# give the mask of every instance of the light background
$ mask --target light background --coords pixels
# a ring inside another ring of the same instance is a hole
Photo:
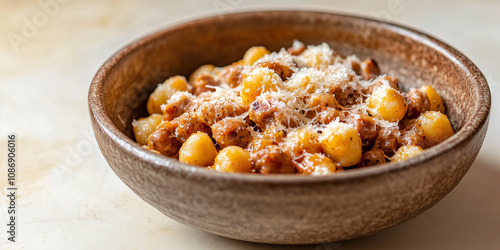
[[[38,1],[14,0],[0,0],[0,153],[0,184],[2,188],[0,200],[0,248],[55,249],[72,248],[125,249],[237,249],[460,249],[494,249],[500,245],[500,149],[498,141],[500,137],[500,111],[498,100],[500,96],[500,1],[412,1],[400,0],[364,1],[272,1],[266,0],[148,1],[44,0]],[[118,179],[108,166],[98,148],[92,133],[87,110],[87,93],[90,81],[100,66],[118,49],[142,36],[167,26],[200,17],[250,9],[280,9],[285,8],[330,11],[349,13],[387,20],[422,30],[448,43],[462,52],[476,63],[488,79],[492,92],[493,103],[488,134],[482,149],[472,168],[459,185],[438,204],[413,220],[371,236],[345,242],[317,245],[291,247],[266,245],[242,242],[215,236],[180,224],[166,217],[140,199]],[[6,159],[7,135],[10,131],[18,134],[19,163],[17,183],[19,187],[18,208],[18,242],[13,244],[6,241],[7,206],[6,191]],[[43,3],[55,4],[49,10]]]

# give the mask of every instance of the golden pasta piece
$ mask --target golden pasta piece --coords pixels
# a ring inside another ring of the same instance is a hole
[[[343,167],[350,166],[358,163],[361,161],[362,151],[362,141],[356,129],[351,125],[345,123],[333,122],[326,126],[319,139],[323,150],[333,161],[339,163]]]
[[[333,53],[328,44],[324,43],[323,44],[316,46],[310,46],[306,49],[303,52],[299,57],[303,58],[306,62],[306,65],[309,67],[321,69],[327,68],[328,66],[334,62],[334,57]]]
[[[241,91],[241,97],[244,105],[247,105],[254,101],[258,96],[264,92],[276,91],[282,87],[282,81],[280,77],[271,70],[267,68],[255,68],[249,73],[244,75],[242,83],[243,85]]]
[[[243,61],[245,65],[250,66],[254,64],[257,60],[270,53],[265,47],[261,46],[254,46],[247,50],[243,58]]]
[[[141,146],[143,145],[147,145],[148,143],[148,139],[149,135],[155,131],[158,125],[162,122],[163,118],[163,116],[159,114],[153,114],[149,116],[144,118],[140,118],[139,120],[134,120],[132,123],[133,130],[136,140]]]
[[[386,120],[390,122],[396,122],[402,119],[406,115],[408,105],[406,101],[402,95],[396,90],[387,86],[383,86],[376,89],[368,99],[367,106],[372,110],[368,111],[374,116],[378,118]]]
[[[304,173],[314,175],[323,175],[335,173],[337,170],[337,164],[333,162],[330,158],[321,154],[310,154],[306,156],[305,156],[302,162],[301,163],[302,167],[300,168],[302,173]]]
[[[417,128],[420,133],[423,137],[425,144],[430,147],[435,145],[445,140],[450,137],[454,134],[451,124],[447,116],[437,111],[429,111],[417,117]]]
[[[430,104],[430,110],[433,111],[438,111],[442,113],[446,112],[445,111],[445,108],[442,100],[439,94],[435,91],[433,87],[426,85],[424,86],[422,86],[420,90],[426,94],[429,100]]]
[[[290,155],[294,157],[298,157],[304,153],[317,153],[321,152],[321,145],[319,142],[319,134],[315,131],[310,128],[307,127],[300,129],[294,131],[287,136],[285,144],[286,146],[286,150]]]
[[[217,150],[210,137],[206,133],[202,132],[198,132],[191,135],[183,144],[179,151],[179,161],[183,163],[191,164],[201,166],[209,166],[213,164],[215,159],[217,155]]]
[[[189,83],[193,84],[196,80],[197,79],[203,75],[210,75],[215,72],[216,68],[215,66],[210,64],[206,64],[201,66],[192,73],[189,77]]]
[[[286,86],[288,91],[289,91],[297,95],[303,94],[304,93],[309,94],[313,94],[316,90],[315,84],[313,83],[312,82],[310,76],[303,76],[303,77],[295,79],[292,81],[288,81]]]
[[[175,92],[180,91],[189,91],[190,87],[187,82],[185,77],[181,76],[173,76],[168,79],[163,83],[158,85],[154,92],[150,96],[147,105],[147,109],[150,114],[156,113],[160,114],[162,113],[161,106],[166,103]]]
[[[423,152],[424,151],[421,147],[414,145],[405,145],[407,146],[403,146],[398,149],[394,156],[393,156],[389,159],[393,162],[398,162],[415,156]]]
[[[212,168],[216,170],[228,172],[252,172],[252,167],[250,153],[241,148],[237,146],[230,146],[221,150],[215,159],[214,165]]]

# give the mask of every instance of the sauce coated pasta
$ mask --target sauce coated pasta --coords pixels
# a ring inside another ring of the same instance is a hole
[[[294,174],[325,175],[352,168],[370,167],[388,162],[396,162],[412,157],[445,140],[454,134],[450,121],[444,113],[445,107],[438,93],[429,85],[404,91],[399,88],[398,79],[381,73],[376,61],[370,58],[362,61],[353,55],[342,57],[326,44],[306,46],[295,40],[292,47],[272,53],[263,47],[251,47],[241,60],[222,68],[204,64],[188,77],[174,76],[159,84],[148,100],[147,107],[150,116],[135,120],[132,124],[136,141],[145,148],[183,162],[220,171],[268,174]]]

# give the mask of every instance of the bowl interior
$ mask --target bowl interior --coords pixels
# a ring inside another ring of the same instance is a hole
[[[160,82],[173,75],[182,75],[187,76],[198,67],[204,64],[213,64],[217,66],[224,66],[241,59],[247,49],[252,46],[263,45],[273,52],[290,46],[295,38],[306,44],[318,44],[325,42],[338,52],[344,55],[356,54],[360,59],[373,58],[377,60],[382,72],[399,78],[401,87],[405,90],[427,84],[433,86],[441,96],[447,108],[447,112],[455,132],[460,131],[467,123],[472,124],[473,120],[481,119],[474,110],[479,110],[489,102],[489,93],[484,78],[474,65],[458,52],[433,38],[409,29],[373,20],[348,16],[322,13],[286,11],[288,12],[259,12],[232,14],[193,21],[164,30],[137,41],[119,52],[104,67],[107,74],[102,85],[102,96],[105,112],[119,131],[133,140],[131,121],[147,115],[145,105],[150,94]],[[479,81],[478,85],[471,84],[471,80]]]

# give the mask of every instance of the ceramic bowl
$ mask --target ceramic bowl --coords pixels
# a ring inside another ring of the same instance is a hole
[[[490,105],[490,93],[486,80],[477,67],[461,53],[435,38],[409,28],[365,18],[329,13],[293,11],[267,11],[263,12],[236,13],[205,18],[170,27],[138,40],[119,51],[100,68],[90,86],[89,95],[90,116],[97,140],[103,154],[114,172],[142,199],[169,217],[183,224],[229,238],[255,242],[283,244],[303,244],[339,241],[367,235],[409,220],[434,205],[456,186],[471,166],[481,147],[487,128]],[[360,58],[372,57],[378,61],[382,72],[399,78],[404,90],[426,84],[433,86],[443,98],[451,122],[456,134],[444,142],[409,160],[369,168],[355,169],[328,176],[270,175],[227,173],[211,171],[204,168],[182,164],[176,160],[147,151],[134,142],[131,124],[132,120],[146,115],[146,100],[158,83],[173,75],[188,75],[199,66],[208,63],[222,67],[240,59],[249,47],[262,44],[272,51],[291,45],[294,38],[311,45],[326,42],[335,50],[345,55],[356,54]]]

